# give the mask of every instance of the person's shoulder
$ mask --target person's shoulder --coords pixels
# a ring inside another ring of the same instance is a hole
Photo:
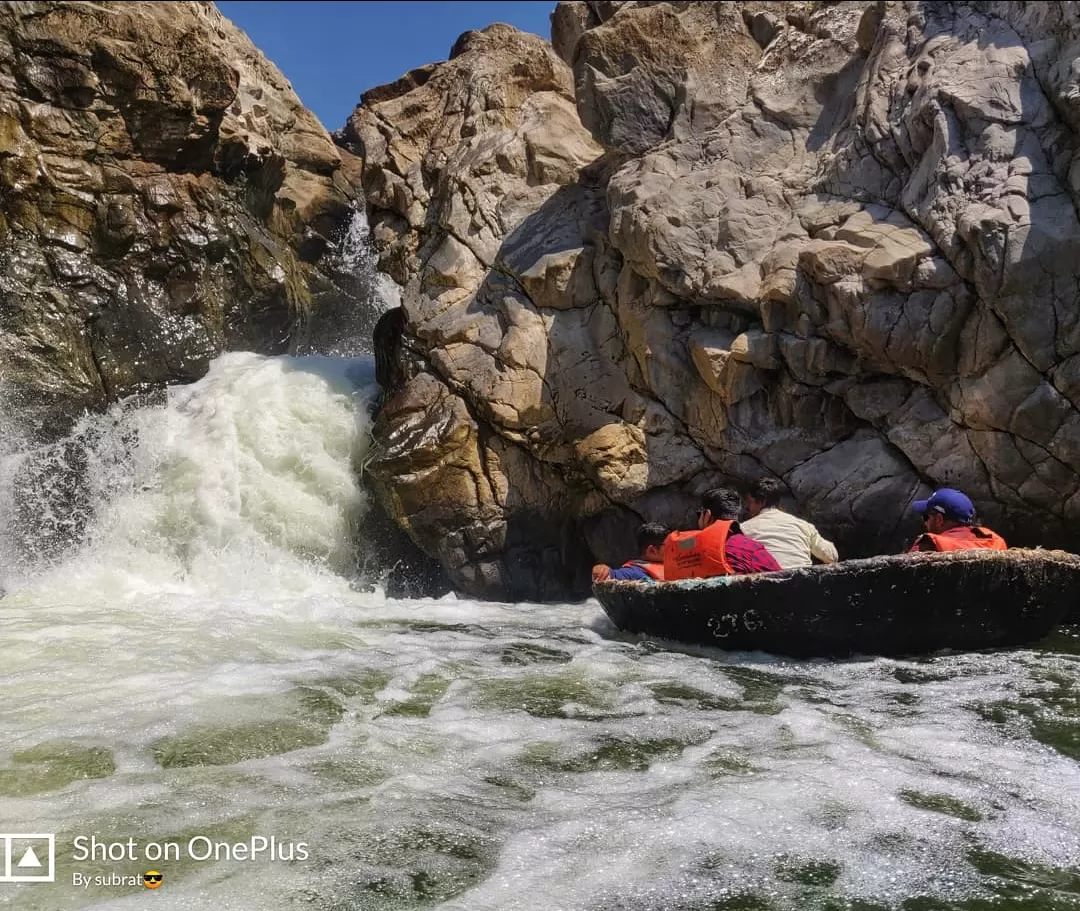
[[[797,517],[777,507],[769,507],[759,512],[756,516],[743,522],[748,528],[763,527],[782,525],[787,525],[793,522],[801,522]]]
[[[752,549],[763,548],[765,545],[751,535],[743,531],[730,532],[726,540],[727,545],[743,549]]]
[[[756,515],[739,522],[740,527],[749,530],[749,529],[760,528],[770,524],[770,513],[775,511],[771,509],[761,511]],[[743,533],[749,533],[748,531]]]
[[[927,533],[922,533],[916,537],[909,551],[910,552],[919,552],[936,551],[938,548],[932,536]]]

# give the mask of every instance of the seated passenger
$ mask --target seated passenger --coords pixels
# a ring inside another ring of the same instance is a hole
[[[636,533],[637,548],[642,557],[624,563],[622,567],[614,569],[604,564],[594,565],[592,572],[592,581],[599,582],[610,580],[619,581],[664,581],[664,573],[662,549],[664,541],[670,532],[667,526],[657,523],[646,523],[639,526]]]
[[[1004,539],[994,532],[975,523],[975,509],[970,499],[960,491],[943,487],[935,491],[930,498],[913,502],[913,509],[922,515],[926,531],[916,539],[909,552],[930,551],[950,551],[970,549],[983,549],[1006,550],[1007,545]]]
[[[714,488],[702,494],[702,505],[698,515],[698,531],[673,531],[663,544],[664,578],[670,580],[776,571],[782,568],[763,545],[742,533],[738,521],[742,503],[738,492],[729,488]]]
[[[811,566],[814,558],[824,563],[833,563],[839,558],[835,545],[821,535],[814,525],[780,509],[779,504],[785,488],[782,482],[772,478],[762,478],[756,482],[747,497],[747,511],[750,518],[740,523],[743,532],[763,544],[782,567],[787,569]]]

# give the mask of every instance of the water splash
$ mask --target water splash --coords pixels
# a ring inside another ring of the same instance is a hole
[[[376,294],[384,310],[400,305],[401,289],[389,276],[377,270],[377,259],[368,221],[363,211],[354,211],[341,243],[340,261],[344,269],[353,274],[369,276],[375,287]]]
[[[372,330],[381,313],[400,304],[401,291],[393,280],[377,270],[377,259],[366,215],[361,209],[353,213],[334,250],[324,258],[319,267],[330,283],[316,292],[310,316],[296,348],[297,352],[351,357],[372,352]]]
[[[15,513],[4,518],[24,531],[4,536],[21,550],[21,576],[49,586],[86,585],[123,590],[158,590],[173,587],[236,591],[274,588],[305,589],[322,576],[347,577],[355,563],[354,531],[367,505],[357,474],[369,441],[368,401],[374,389],[369,360],[321,357],[269,358],[245,352],[219,356],[199,383],[169,389],[157,404],[128,400],[99,415],[86,414],[66,439],[11,455],[3,462]]]
[[[0,380],[0,530],[14,528],[16,518],[12,493],[21,452],[25,450],[27,444],[21,424],[16,418],[16,404],[13,400],[13,390],[9,384]],[[0,591],[4,589],[5,580],[17,563],[17,554],[11,534],[0,533]]]

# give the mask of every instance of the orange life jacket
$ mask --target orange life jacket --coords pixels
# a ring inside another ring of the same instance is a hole
[[[664,568],[664,564],[645,560],[636,559],[625,562],[623,568],[635,566],[640,568],[653,579],[659,581],[664,581],[665,577]]]
[[[734,574],[726,556],[726,543],[733,521],[717,521],[700,530],[671,532],[665,540],[663,546],[663,564],[665,580],[673,580],[708,577]]]
[[[920,542],[928,539],[933,545],[933,549],[940,552],[976,549],[1007,550],[1007,544],[1003,538],[991,530],[980,526],[959,526],[945,531],[939,534],[925,533],[918,538],[911,551],[921,551]]]

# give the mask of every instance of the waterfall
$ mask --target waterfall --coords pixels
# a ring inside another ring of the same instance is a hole
[[[377,270],[377,261],[366,216],[362,208],[354,211],[332,250],[320,264],[320,271],[326,282],[324,286],[313,282],[313,303],[311,314],[295,347],[296,353],[312,353],[348,357],[372,353],[372,331],[377,320],[386,311],[400,304],[401,290],[389,277]]]
[[[232,590],[307,585],[314,574],[348,578],[356,566],[355,531],[368,503],[357,474],[369,442],[368,402],[374,391],[370,360],[313,356],[269,358],[249,353],[229,353],[217,358],[202,381],[169,389],[154,402],[127,399],[102,414],[85,414],[63,440],[13,450],[0,457],[6,552],[19,555],[8,575],[47,576],[49,584],[163,588],[178,585]]]

